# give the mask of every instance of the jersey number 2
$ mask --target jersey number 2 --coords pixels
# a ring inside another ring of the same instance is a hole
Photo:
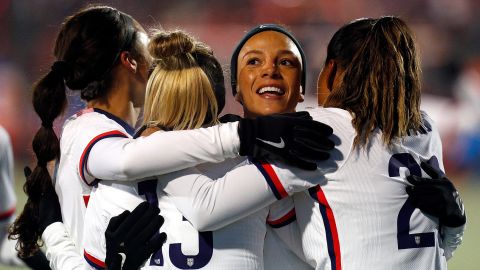
[[[410,235],[410,219],[415,209],[411,203],[410,197],[408,198],[400,210],[397,221],[397,233],[398,249],[405,249],[429,247],[435,246],[435,237],[434,232],[416,233]],[[391,156],[389,163],[389,176],[393,177],[400,176],[400,167],[408,168],[411,175],[421,176],[421,168],[411,154],[407,153],[398,153]],[[438,168],[438,159],[434,156],[427,162],[431,165]]]
[[[174,266],[180,269],[198,269],[206,266],[212,257],[213,253],[213,237],[212,232],[208,231],[206,232],[198,232],[199,242],[199,253],[196,255],[184,255],[181,249],[181,243],[172,243],[169,247],[169,258]],[[148,180],[138,183],[138,189],[139,195],[144,195],[147,201],[151,204],[158,206],[158,199],[156,191],[158,180],[153,178],[152,180]],[[150,262],[150,265],[164,266],[162,250],[161,248],[152,255]],[[183,216],[183,221],[189,222],[187,221]]]

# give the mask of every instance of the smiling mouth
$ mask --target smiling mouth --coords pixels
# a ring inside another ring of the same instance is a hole
[[[257,89],[257,94],[262,95],[267,95],[265,94],[271,95],[282,96],[286,93],[285,92],[284,90],[277,87],[274,87],[270,86],[268,87],[263,87],[258,90]]]

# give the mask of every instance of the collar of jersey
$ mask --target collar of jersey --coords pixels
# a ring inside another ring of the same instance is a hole
[[[131,136],[133,136],[135,133],[135,129],[126,122],[118,117],[106,111],[96,108],[94,108],[95,113],[96,112],[104,115],[110,119],[116,122],[124,128],[127,133]]]

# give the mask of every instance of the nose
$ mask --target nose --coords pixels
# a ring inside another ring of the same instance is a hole
[[[280,77],[280,75],[277,63],[273,62],[268,62],[263,66],[262,73],[262,77],[269,77],[276,78]]]

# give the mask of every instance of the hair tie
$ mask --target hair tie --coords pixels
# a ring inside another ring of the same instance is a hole
[[[51,67],[51,71],[57,74],[58,74],[64,78],[69,74],[71,73],[71,69],[69,64],[66,62],[62,60],[58,61],[55,61]]]
[[[38,160],[37,162],[37,166],[40,167],[45,168],[47,167],[47,163],[46,161]]]
[[[53,123],[51,122],[43,122],[42,120],[41,126],[45,128],[51,129],[53,127]]]

